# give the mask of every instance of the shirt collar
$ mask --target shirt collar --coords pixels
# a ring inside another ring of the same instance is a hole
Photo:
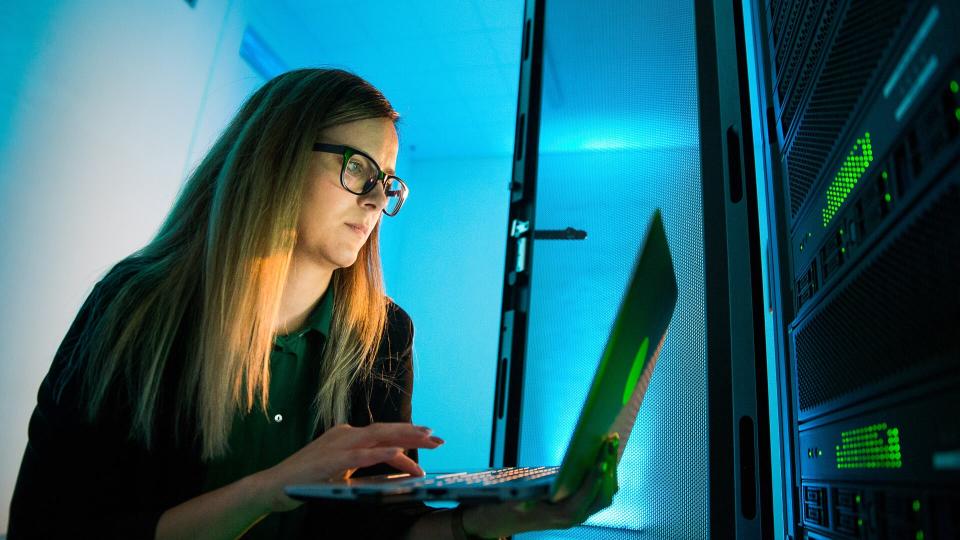
[[[328,291],[322,296],[306,319],[304,326],[298,330],[286,335],[280,335],[276,336],[276,344],[283,347],[289,344],[292,340],[296,340],[301,338],[311,331],[316,331],[323,335],[325,339],[329,338],[330,328],[333,314],[334,296],[333,292],[328,287]]]
[[[332,320],[334,301],[332,287],[328,287],[327,291],[321,298],[314,309],[308,317],[305,326],[304,331],[315,330],[321,333],[325,338],[329,338],[330,328]]]

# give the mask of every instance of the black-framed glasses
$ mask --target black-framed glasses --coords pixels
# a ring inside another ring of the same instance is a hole
[[[370,193],[379,183],[383,188],[388,201],[382,212],[388,216],[394,216],[398,213],[409,193],[407,185],[398,177],[384,173],[374,159],[360,150],[344,145],[338,145],[322,143],[314,143],[313,150],[341,155],[342,161],[340,179],[343,188],[356,195],[362,195]]]

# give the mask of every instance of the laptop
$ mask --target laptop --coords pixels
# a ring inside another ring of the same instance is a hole
[[[573,433],[560,466],[518,467],[458,471],[450,473],[432,473],[418,478],[405,473],[370,476],[322,483],[286,486],[287,496],[300,500],[321,499],[356,500],[374,502],[397,502],[410,500],[476,502],[543,499],[559,500],[574,492],[594,464],[607,434],[618,433],[620,440],[617,459],[621,458],[657,361],[677,300],[677,287],[673,265],[659,209],[654,214],[643,245],[635,262],[634,269]]]

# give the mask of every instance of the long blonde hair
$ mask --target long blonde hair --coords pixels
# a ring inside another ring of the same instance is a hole
[[[188,179],[154,240],[110,271],[100,287],[114,291],[98,309],[100,313],[79,340],[74,358],[83,360],[82,378],[88,418],[94,420],[120,380],[132,410],[131,434],[152,446],[160,406],[174,406],[175,426],[192,426],[206,460],[225,453],[232,423],[238,411],[265,410],[269,399],[270,356],[282,290],[289,270],[304,185],[315,140],[324,129],[347,122],[382,117],[395,121],[399,117],[385,97],[365,80],[341,70],[305,69],[284,73],[272,79],[250,97]],[[317,428],[347,421],[351,387],[357,378],[369,376],[386,322],[387,307],[380,260],[378,224],[352,266],[336,270],[330,283],[336,299],[329,338],[325,347],[314,407]],[[174,404],[160,402],[163,386],[176,384]],[[180,362],[177,380],[165,379],[170,361]]]

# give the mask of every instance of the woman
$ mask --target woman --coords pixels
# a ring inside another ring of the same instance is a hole
[[[397,114],[381,93],[357,76],[339,70],[304,69],[285,73],[268,82],[247,101],[189,179],[157,236],[147,246],[116,265],[94,288],[67,334],[40,389],[11,509],[9,537],[189,538],[281,537],[440,538],[493,537],[526,530],[573,526],[611,502],[616,482],[612,445],[598,458],[608,464],[588,478],[579,492],[564,501],[490,505],[438,511],[419,504],[371,506],[329,502],[301,504],[282,493],[285,485],[397,470],[421,476],[416,450],[444,444],[427,429],[410,424],[413,328],[408,315],[385,296],[378,250],[380,216],[398,212],[407,194],[406,186],[393,175],[398,151]]]

